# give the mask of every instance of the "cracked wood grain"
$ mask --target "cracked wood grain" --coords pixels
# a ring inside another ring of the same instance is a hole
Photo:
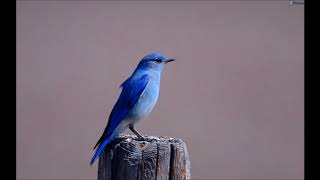
[[[191,178],[190,171],[190,162],[189,157],[185,143],[181,139],[147,136],[146,135],[144,140],[138,140],[135,136],[127,135],[121,135],[111,143],[104,151],[99,159],[98,170],[98,180],[176,180],[189,179]]]

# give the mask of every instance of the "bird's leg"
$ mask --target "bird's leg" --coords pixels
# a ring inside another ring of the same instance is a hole
[[[143,136],[134,129],[134,125],[132,123],[131,125],[130,123],[129,128],[138,138],[139,139],[143,140],[144,139]]]

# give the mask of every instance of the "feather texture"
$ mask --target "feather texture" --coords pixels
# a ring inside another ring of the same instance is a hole
[[[120,95],[115,105],[112,110],[111,114],[110,114],[108,123],[102,135],[94,147],[94,150],[98,145],[98,148],[95,153],[92,159],[90,164],[92,164],[95,160],[101,153],[105,146],[111,142],[118,134],[114,131],[122,120],[123,120],[128,113],[132,108],[138,101],[141,95],[146,87],[149,80],[148,74],[144,74],[139,78],[132,81],[132,77],[131,77],[124,82],[121,86],[122,86],[122,90]]]

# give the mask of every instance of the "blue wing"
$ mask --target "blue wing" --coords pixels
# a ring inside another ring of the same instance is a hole
[[[133,77],[131,77],[124,82],[121,86],[122,87],[122,91],[115,105],[112,110],[111,114],[110,114],[108,123],[102,135],[94,147],[94,150],[98,144],[99,145],[98,149],[97,149],[95,154],[92,159],[90,164],[92,164],[94,161],[100,154],[106,145],[110,143],[113,139],[115,137],[113,132],[117,126],[118,126],[121,121],[138,101],[146,86],[148,82],[149,78],[147,74],[142,75],[138,80],[134,79],[130,79]]]
[[[146,74],[137,80],[127,80],[121,85],[122,89],[122,91],[117,102],[112,111],[110,115],[108,124],[106,128],[106,133],[109,134],[114,130],[121,121],[123,118],[136,103],[139,99],[146,86],[148,82],[149,78],[147,74]]]

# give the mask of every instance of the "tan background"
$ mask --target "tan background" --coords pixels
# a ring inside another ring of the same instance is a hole
[[[96,179],[97,164],[90,168],[89,161],[92,155],[92,149],[107,123],[107,119],[119,93],[118,87],[131,73],[140,59],[146,54],[155,51],[177,59],[164,70],[159,100],[150,116],[136,126],[143,134],[158,135],[182,138],[187,144],[192,164],[192,178],[197,179],[212,179],[253,178],[278,179],[303,178],[304,151],[303,146],[304,120],[303,101],[304,37],[304,7],[300,5],[290,7],[288,1],[197,1],[155,2],[139,1],[134,2],[96,1],[17,1],[17,178],[28,179]]]

